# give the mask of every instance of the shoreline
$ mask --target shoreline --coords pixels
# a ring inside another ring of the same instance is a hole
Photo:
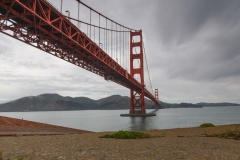
[[[11,118],[0,116],[0,133],[9,133],[9,130],[4,130],[4,126],[9,127],[18,128],[17,132],[10,131],[10,133],[16,133],[3,136],[0,135],[0,159],[32,159],[36,160],[49,159],[57,160],[62,159],[114,159],[112,160],[124,159],[128,160],[135,159],[192,159],[221,159],[219,160],[231,159],[235,160],[240,159],[240,140],[226,139],[215,137],[206,137],[206,134],[218,134],[226,131],[235,130],[240,130],[240,124],[222,125],[213,127],[203,128],[196,127],[190,128],[181,128],[158,130],[147,130],[142,132],[147,133],[153,136],[152,138],[144,139],[114,139],[100,138],[98,137],[110,132],[92,132],[57,126]],[[26,133],[29,128],[30,132]],[[44,130],[44,132],[39,132]]]
[[[13,118],[8,117],[0,116],[0,136],[11,136],[18,135],[16,136],[22,135],[20,136],[35,135],[55,135],[70,134],[74,134],[93,133],[90,131],[83,130],[71,128],[60,126],[48,124],[37,122],[30,121],[21,119]]]
[[[20,119],[16,118],[12,118],[3,116],[0,116],[0,136],[23,135],[21,136],[28,135],[52,135],[73,134],[94,133],[112,133],[117,131],[105,131],[97,132],[78,129],[49,124]],[[217,125],[213,127],[202,128],[196,127],[172,128],[168,129],[144,130],[139,132],[151,133],[153,134],[161,132],[163,134],[167,133],[167,136],[171,136],[173,132],[174,133],[183,133],[186,135],[190,135],[186,132],[189,132],[189,130],[191,130],[190,134],[191,136],[194,131],[195,133],[195,134],[199,136],[200,135],[196,132],[211,132],[209,133],[214,134],[217,132],[221,132],[235,128],[239,129],[240,131],[240,124],[227,124],[223,125]],[[176,136],[180,136],[182,135],[178,135]]]

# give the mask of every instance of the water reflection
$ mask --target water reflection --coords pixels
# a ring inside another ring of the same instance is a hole
[[[147,126],[146,125],[146,117],[130,117],[130,126],[129,130],[145,130]]]
[[[129,126],[129,130],[137,130],[135,131],[148,130],[155,129],[153,124],[154,124],[156,120],[156,116],[152,116],[154,117],[130,117],[129,120],[130,121]],[[156,113],[160,110],[154,110],[148,113],[153,113],[158,114]]]

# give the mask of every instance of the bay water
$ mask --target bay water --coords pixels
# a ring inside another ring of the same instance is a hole
[[[160,109],[162,110],[147,110],[147,112],[155,112],[157,116],[151,117],[120,117],[120,114],[129,112],[129,110],[89,110],[67,111],[55,111],[33,112],[0,112],[1,116],[16,118],[33,121],[50,124],[79,129],[98,132],[107,131],[132,130],[144,130],[165,129],[176,128],[195,127],[207,122],[212,123],[215,125],[234,124],[240,124],[240,106],[228,106],[226,107],[214,107],[192,108]]]

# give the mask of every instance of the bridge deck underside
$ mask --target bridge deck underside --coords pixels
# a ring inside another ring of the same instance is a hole
[[[75,26],[50,4],[44,0],[34,0],[30,1],[22,0],[0,0],[0,32],[1,32],[35,47],[55,56],[103,77],[107,80],[113,81],[123,86],[140,92],[142,85],[135,79],[123,68],[107,54],[102,49]],[[157,103],[155,97],[145,88],[145,96]]]

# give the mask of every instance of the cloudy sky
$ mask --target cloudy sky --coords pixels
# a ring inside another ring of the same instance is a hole
[[[153,88],[158,88],[160,100],[171,103],[188,102],[194,103],[206,101],[207,102],[231,102],[240,103],[240,0],[153,0],[149,1],[143,0],[82,0],[87,4],[107,16],[120,23],[129,27],[143,30],[144,41],[145,45]],[[129,96],[129,90],[111,82],[106,81],[100,77],[41,51],[0,33],[0,103],[6,102],[12,100],[25,96],[37,95],[45,93],[57,93],[64,96],[68,96],[79,97],[84,96],[95,99],[101,98],[115,94],[119,94],[125,96]],[[71,10],[71,16],[76,18],[77,9],[75,0],[63,0],[64,5],[63,10]],[[49,1],[57,8],[60,9],[60,1],[53,0]]]

